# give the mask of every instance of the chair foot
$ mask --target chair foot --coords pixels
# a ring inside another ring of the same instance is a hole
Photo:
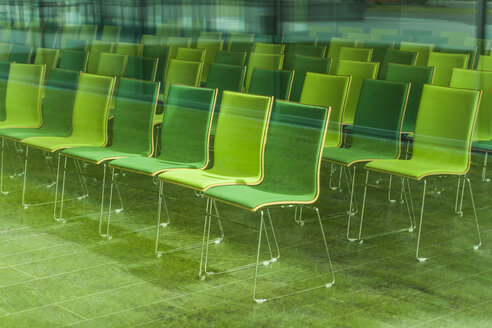
[[[77,197],[77,200],[82,200],[88,197],[88,194],[87,194]]]
[[[66,223],[66,220],[62,218],[55,218],[55,221],[62,223]]]
[[[360,239],[362,240],[358,240],[358,244],[363,244],[364,240]]]
[[[479,245],[474,245],[473,248],[475,250],[479,250],[481,246],[481,244],[477,244]]]
[[[1,191],[1,194],[6,195],[10,194],[9,193],[9,191]]]
[[[333,285],[333,283],[327,283],[326,285],[325,283],[325,288],[331,288]]]
[[[101,237],[107,239],[107,240],[111,240],[112,239],[112,235],[108,234],[100,234]]]
[[[262,304],[266,302],[268,300],[266,299],[254,299],[254,301],[258,304]]]
[[[356,238],[348,238],[346,239],[350,242],[356,242],[359,240]]]
[[[426,258],[417,257],[417,260],[422,263],[426,261],[428,259]]]
[[[115,213],[117,213],[117,214],[123,211],[123,208],[118,208],[120,209],[115,209]]]

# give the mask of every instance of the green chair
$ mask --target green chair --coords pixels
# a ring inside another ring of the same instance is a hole
[[[211,169],[185,169],[161,173],[158,178],[166,182],[170,182],[197,190],[204,191],[214,186],[236,184],[257,184],[263,180],[263,156],[266,133],[272,105],[272,97],[261,96],[224,91],[222,96],[221,111],[217,125],[214,144],[214,163]]]
[[[277,99],[288,100],[291,92],[294,73],[294,71],[265,69],[259,68],[254,68],[248,93],[253,94],[267,96],[271,96]]]
[[[317,31],[316,36],[318,40],[317,45],[324,46],[326,46],[329,51],[329,48],[331,41],[332,38],[342,38],[342,33],[338,32],[328,32],[324,31],[326,32],[318,32]]]
[[[100,216],[100,227],[99,232],[102,236],[102,215],[104,207],[104,196],[106,180],[106,169],[109,161],[116,159],[135,157],[150,157],[154,151],[153,146],[153,118],[157,104],[157,100],[159,91],[159,83],[122,78],[120,81],[116,97],[115,114],[113,120],[112,144],[108,147],[96,146],[86,146],[69,148],[60,152],[65,158],[64,168],[66,165],[67,157],[98,165],[103,164],[102,198]],[[63,205],[65,186],[65,179],[63,179],[60,208],[58,219],[63,220]]]
[[[101,36],[101,41],[118,43],[119,41],[120,36],[121,32],[121,26],[115,26],[105,25],[104,24],[103,29]]]
[[[423,88],[425,84],[432,84],[434,75],[434,67],[421,67],[397,64],[389,64],[387,68],[387,73],[385,79],[389,81],[410,83],[411,87],[410,90],[404,119],[403,123],[402,132],[408,134],[413,134],[415,130],[415,124]]]
[[[246,42],[234,41],[230,43],[229,47],[229,51],[232,52],[246,52],[247,56],[246,62],[248,60],[250,52],[251,53],[252,53],[255,46],[255,42]]]
[[[202,38],[218,40],[222,40],[223,38],[223,32],[211,31],[200,31],[199,37]]]
[[[99,63],[97,67],[96,74],[104,76],[115,76],[119,79],[120,77],[124,76],[126,69],[128,57],[127,55],[123,55],[111,53],[101,52],[99,58]]]
[[[0,63],[0,99],[6,99],[6,94],[7,90],[8,80],[10,68],[10,62],[6,62],[2,61]],[[5,121],[6,117],[6,102],[4,101],[0,101],[0,122]]]
[[[10,44],[4,43],[0,43],[0,61],[4,62],[8,62],[9,60],[12,47],[12,45]]]
[[[269,125],[265,157],[265,177],[261,184],[250,186],[238,185],[209,188],[205,193],[207,200],[206,213],[199,276],[203,277],[214,274],[207,270],[209,256],[208,252],[210,245],[209,232],[212,215],[212,209],[218,201],[251,211],[252,213],[259,212],[260,219],[258,249],[253,291],[254,302],[261,303],[265,301],[316,289],[330,287],[335,283],[335,278],[322,223],[317,208],[313,208],[319,221],[321,232],[322,257],[327,256],[326,271],[324,266],[315,268],[328,276],[317,281],[317,286],[306,289],[298,288],[293,292],[280,294],[275,294],[270,297],[258,297],[257,286],[259,266],[276,262],[280,256],[277,240],[271,219],[269,208],[285,206],[300,208],[304,207],[315,202],[319,194],[320,162],[324,136],[329,115],[329,109],[288,102],[276,101]],[[269,245],[271,239],[276,250],[275,254],[270,253],[267,261],[260,262],[262,240],[265,236]],[[268,235],[262,236],[263,230]],[[295,144],[294,149],[288,146]],[[231,269],[223,272],[235,271]],[[245,268],[250,266],[241,266]]]
[[[282,55],[284,54],[285,46],[284,44],[274,44],[268,43],[256,42],[254,47],[253,52],[257,53],[268,54]]]
[[[58,67],[64,69],[78,71],[85,72],[87,68],[88,59],[89,55],[88,52],[84,52],[67,50],[62,50],[61,52],[60,59]]]
[[[60,50],[58,49],[38,48],[35,56],[34,63],[34,64],[41,65],[46,65],[45,72],[45,76],[48,80],[52,69],[55,68],[58,62],[59,58]]]
[[[128,56],[127,65],[125,72],[124,77],[129,78],[148,81],[155,81],[156,77],[156,73],[158,64],[158,58],[150,58],[135,56]]]
[[[412,41],[416,41],[417,38],[422,37],[431,37],[432,35],[432,31],[430,30],[421,30],[407,29],[403,29],[401,34],[403,35],[401,36],[406,36],[410,38]]]
[[[349,60],[354,61],[369,62],[371,61],[372,53],[372,49],[357,48],[349,47],[341,47],[339,53],[338,61],[339,60]]]
[[[14,44],[11,49],[9,60],[11,62],[26,64],[29,64],[31,60],[32,52],[32,47],[28,46],[18,45]]]
[[[326,47],[322,46],[314,46],[299,44],[287,44],[286,47],[285,52],[284,69],[293,69],[294,61],[295,61],[295,57],[299,55],[308,57],[323,58],[325,57]]]
[[[468,67],[469,69],[473,69],[475,63],[477,58],[477,47],[475,46],[444,46],[440,47],[439,52],[443,53],[454,54],[465,54],[469,55]]]
[[[149,46],[154,46],[156,45],[161,46],[165,44],[165,39],[163,36],[159,35],[155,35],[143,34],[141,37],[141,43],[142,47]]]
[[[177,22],[176,24],[172,23],[161,23],[156,26],[156,35],[160,36],[167,37],[171,36],[176,37],[180,36],[182,33],[182,29],[178,26]]]
[[[359,44],[364,43],[367,41],[372,41],[373,39],[373,35],[370,33],[356,33],[350,32],[344,35],[347,39],[351,39],[356,41]]]
[[[295,71],[290,99],[292,101],[299,102],[305,81],[306,73],[309,72],[327,74],[329,73],[331,61],[329,58],[320,58],[296,55],[293,63],[292,69]]]
[[[241,65],[241,66],[245,65],[246,57],[246,52],[238,52],[224,51],[220,50],[216,52],[215,63],[231,65]]]
[[[403,51],[411,51],[418,52],[418,54],[415,65],[418,66],[426,66],[429,56],[430,52],[434,51],[434,45],[425,44],[421,43],[407,42],[402,42],[400,43],[400,47],[399,49]]]
[[[59,43],[59,45],[62,50],[66,49],[66,45],[69,39],[74,39],[78,38],[80,27],[79,25],[63,25]]]
[[[397,36],[399,33],[398,29],[394,29],[378,28],[371,28],[371,33],[373,36],[373,40],[380,41],[381,41],[381,36],[384,35],[390,35]]]
[[[245,90],[249,90],[252,75],[254,68],[276,69],[278,70],[282,69],[283,61],[283,55],[279,55],[256,53],[251,53],[248,62],[245,83]]]
[[[158,63],[156,77],[156,81],[161,82],[161,85],[164,85],[165,79],[165,73],[168,65],[169,57],[168,53],[169,49],[168,47],[157,45],[145,45],[144,43],[142,51],[142,56],[149,58],[158,58]],[[162,87],[161,90],[162,92]]]
[[[370,41],[366,41],[363,43],[363,47],[367,49],[371,49],[373,50],[371,60],[373,62],[377,62],[382,63],[388,49],[393,49],[395,43],[391,42]]]
[[[418,57],[418,53],[414,51],[406,51],[395,49],[388,49],[381,64],[380,70],[378,75],[378,79],[386,79],[386,76],[389,64],[396,64],[409,65],[414,66]]]
[[[215,62],[216,53],[223,48],[223,40],[215,40],[204,38],[199,38],[197,42],[197,48],[201,49],[205,49],[205,59],[203,64],[203,68],[202,79],[204,82],[207,80],[209,68],[211,63]]]
[[[79,51],[88,51],[88,40],[82,39],[69,39],[66,41],[66,45],[62,48],[65,49]]]
[[[492,71],[492,56],[480,55],[479,57],[478,64],[476,69],[478,70],[487,71]]]
[[[132,56],[140,56],[142,47],[141,44],[132,43],[120,42],[116,44],[115,52],[116,54]]]
[[[228,38],[227,45],[227,50],[231,51],[231,46],[232,44],[237,42],[242,43],[253,43],[255,38],[255,35],[251,33],[230,33]]]
[[[181,37],[167,37],[165,41],[165,45],[169,47],[169,54],[168,52],[169,59],[176,59],[177,53],[178,48],[182,47],[183,48],[191,48],[192,40],[191,38]]]
[[[353,124],[356,110],[363,82],[366,79],[376,79],[379,63],[349,61],[341,60],[336,71],[336,75],[348,75],[352,77],[345,113],[343,119],[343,124]]]
[[[349,33],[363,33],[364,31],[363,27],[359,27],[343,26],[338,26],[338,32],[341,33],[345,36]]]
[[[435,68],[434,73],[433,85],[444,86],[449,86],[452,70],[455,68],[468,68],[469,56],[468,54],[452,54],[432,52],[429,55],[429,59],[427,65]]]
[[[176,59],[181,60],[199,62],[204,62],[206,51],[206,49],[201,49],[183,48],[179,47],[177,51]]]
[[[468,184],[478,236],[478,243],[473,247],[477,249],[481,246],[481,241],[478,223],[470,181],[466,174],[469,169],[471,153],[470,151],[474,125],[480,101],[480,92],[475,90],[466,90],[437,86],[425,85],[423,91],[416,123],[412,157],[408,160],[376,160],[367,164],[365,195],[367,190],[367,184],[370,170],[402,177],[403,183],[410,187],[409,180],[423,181],[421,209],[416,251],[416,258],[421,262],[427,260],[419,252],[425,202],[427,179],[433,176],[449,175],[458,177],[458,181],[464,185]],[[358,240],[362,240],[361,233],[362,223],[361,221]],[[361,220],[364,218],[364,207],[366,198],[365,196]]]
[[[382,35],[380,39],[383,42],[391,42],[395,44],[395,48],[398,48],[401,42],[410,42],[411,40],[412,39],[408,36],[396,35]]]
[[[83,24],[80,28],[79,35],[78,33],[78,38],[84,40],[88,40],[88,43],[91,44],[96,40],[97,33],[98,31],[98,27],[97,25]],[[109,43],[112,43],[116,41],[113,41]]]
[[[342,143],[342,124],[350,86],[351,76],[339,76],[307,72],[305,77],[304,84],[299,103],[325,107],[330,107],[331,111],[329,123],[324,142],[324,147],[340,147]]]
[[[470,37],[470,33],[469,32],[449,31],[440,31],[440,36],[443,37],[447,37],[449,40],[449,45],[453,47],[457,46],[459,47],[464,45],[465,41],[466,38]]]
[[[444,45],[447,45],[449,42],[449,38],[447,37],[426,36],[425,36],[419,36],[414,39],[415,42],[421,43],[434,45],[435,47],[439,48]]]
[[[332,37],[329,44],[327,56],[329,59],[330,57],[332,61],[331,70],[332,75],[336,70],[338,66],[338,61],[340,50],[343,47],[355,47],[356,45],[356,41],[342,38],[334,37]]]
[[[99,65],[99,60],[102,52],[103,53],[112,53],[114,49],[114,43],[105,42],[95,40],[97,41],[93,41],[90,47],[88,63],[87,70],[87,72],[93,74],[97,74],[97,70]]]

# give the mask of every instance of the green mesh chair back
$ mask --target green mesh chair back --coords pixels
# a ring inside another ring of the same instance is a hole
[[[293,69],[294,61],[295,61],[295,57],[299,55],[302,56],[318,58],[324,58],[326,51],[326,47],[322,46],[315,46],[299,44],[287,44],[286,47],[285,52],[284,69]]]
[[[373,39],[373,37],[371,33],[348,33],[344,36],[348,39],[356,40],[357,44],[362,44],[366,42],[367,41],[372,41]]]
[[[319,192],[319,178],[324,136],[329,115],[329,109],[325,108],[283,101],[276,101],[272,113],[268,129],[264,163],[265,169],[263,182],[255,186],[233,186],[219,187],[208,189],[205,193],[213,197],[223,199],[254,211],[265,205],[271,205],[314,202],[318,198]],[[288,147],[294,143],[297,147]]]
[[[478,141],[488,141],[492,140],[492,72],[467,70],[463,69],[453,69],[449,87],[467,89],[482,90],[482,95],[476,124],[475,126],[473,140]]]
[[[136,42],[137,36],[137,27],[134,25],[123,24],[120,35],[120,41],[123,42],[127,42],[129,43]]]
[[[172,23],[161,23],[156,26],[156,35],[161,36],[167,37],[172,36],[176,37],[180,35],[181,35],[182,32],[180,27],[179,27],[177,23],[176,24]]]
[[[181,37],[167,37],[165,43],[165,45],[169,47],[169,52],[168,54],[170,59],[176,59],[177,53],[177,49],[181,47],[188,48],[190,48],[192,42],[191,38]]]
[[[124,76],[126,68],[128,56],[126,55],[122,55],[102,52],[99,58],[99,63],[96,72],[98,75],[109,76],[114,76],[119,77]]]
[[[98,26],[96,25],[83,24],[80,28],[79,34],[78,35],[79,39],[88,40],[89,44],[96,40],[97,33],[98,29]]]
[[[135,56],[128,56],[127,65],[125,72],[124,77],[141,80],[151,81],[155,81],[158,63],[158,58],[150,58]]]
[[[345,37],[348,33],[363,33],[364,30],[363,27],[342,26],[341,26],[338,26],[338,32],[342,33]]]
[[[165,79],[165,74],[168,63],[169,58],[168,54],[169,48],[164,46],[156,45],[145,45],[144,43],[142,51],[142,56],[149,58],[157,58],[158,60],[157,72],[156,77],[156,81],[161,82],[161,85],[164,85]]]
[[[132,43],[120,42],[116,45],[115,53],[118,54],[132,56],[139,56],[141,52],[141,44]]]
[[[164,95],[164,99],[166,99],[169,88],[171,84],[179,84],[191,86],[199,86],[200,82],[200,77],[202,64],[199,62],[181,61],[183,60],[172,59],[169,64],[166,80]]]
[[[228,37],[227,42],[226,50],[231,51],[231,47],[233,43],[241,43],[250,44],[254,43],[255,35],[251,33],[230,33]],[[242,52],[244,51],[239,51]]]
[[[332,37],[329,44],[328,50],[327,57],[332,59],[331,73],[337,72],[336,71],[338,64],[340,49],[343,47],[355,47],[356,45],[356,41],[347,39],[344,38]]]
[[[181,47],[177,49],[177,52],[176,59],[181,60],[191,61],[198,62],[203,62],[205,58],[206,49],[202,49],[182,48]]]
[[[88,60],[89,55],[88,52],[84,52],[68,50],[62,50],[60,55],[59,68],[70,70],[86,72]]]
[[[303,89],[306,73],[309,72],[328,74],[330,69],[331,60],[328,58],[319,58],[297,55],[296,55],[294,60],[293,67],[292,67],[295,73],[294,76],[292,89],[290,97],[291,101],[299,102]]]
[[[382,62],[378,76],[378,79],[385,79],[387,72],[389,64],[415,65],[418,55],[418,53],[414,51],[406,51],[395,49],[388,49]]]
[[[141,37],[141,43],[142,47],[153,45],[164,45],[165,38],[163,36],[159,35],[155,35],[143,34]]]
[[[400,50],[407,51],[414,51],[418,52],[418,57],[417,57],[415,65],[418,66],[426,66],[429,56],[430,52],[434,50],[434,45],[426,44],[422,43],[406,42],[401,42],[400,45]]]
[[[439,35],[443,37],[447,37],[449,40],[449,45],[453,47],[458,46],[463,46],[467,37],[471,37],[469,32],[449,31],[440,31]]]
[[[352,76],[351,84],[348,96],[347,104],[343,120],[343,124],[351,124],[353,123],[359,97],[363,82],[366,79],[376,79],[379,63],[349,61],[341,60],[336,71],[336,75],[347,75]]]
[[[370,62],[372,57],[372,49],[357,48],[349,47],[341,47],[339,52],[339,56],[338,59],[341,60],[348,60],[366,62]]]
[[[338,32],[332,32],[324,31],[326,32],[319,31],[321,32],[317,32],[316,35],[318,40],[317,45],[319,45],[326,46],[329,51],[329,48],[331,41],[332,38],[340,38],[342,37],[342,33]]]
[[[377,62],[382,63],[388,49],[393,49],[395,43],[391,42],[370,41],[366,41],[363,45],[365,49],[371,49],[373,50],[371,60],[373,62]]]
[[[209,31],[200,31],[199,37],[202,38],[204,38],[216,40],[221,40],[223,37],[223,32]]]
[[[253,52],[254,46],[255,48],[255,43],[253,42],[248,42],[232,41],[229,46],[229,51],[234,52],[246,52],[248,57],[251,52]]]
[[[0,61],[6,62],[9,61],[12,45],[10,44],[4,43],[0,43]]]
[[[41,65],[46,65],[46,69],[45,73],[46,79],[49,79],[50,74],[52,69],[55,68],[58,63],[60,51],[59,49],[38,48],[36,54],[34,61],[34,64]]]
[[[254,47],[253,52],[257,53],[270,54],[275,54],[280,55],[284,54],[285,46],[284,44],[273,44],[267,43],[257,42]]]
[[[403,124],[402,132],[411,133],[415,131],[415,124],[421,97],[423,88],[425,84],[432,84],[434,73],[434,67],[421,67],[396,64],[389,64],[385,80],[399,82],[407,82],[411,84],[405,116]]]
[[[338,76],[308,72],[305,78],[304,85],[300,99],[300,103],[311,105],[326,107],[331,107],[331,111],[329,123],[324,146],[327,147],[339,147],[342,142],[342,127],[343,117],[347,101],[351,78],[348,76]]]
[[[166,110],[163,119],[163,126],[161,134],[161,151],[158,158],[165,161],[176,163],[189,164],[191,167],[202,168],[206,166],[208,162],[209,140],[211,124],[216,98],[216,89],[203,88],[179,85],[171,85],[165,106]]]
[[[210,67],[209,77],[205,85],[208,88],[218,89],[217,98],[217,104],[215,109],[215,113],[214,120],[219,111],[223,91],[226,90],[230,91],[241,92],[245,77],[246,70],[245,66],[212,63]]]
[[[88,49],[88,40],[84,39],[68,39],[64,48],[65,49],[79,51],[87,51]]]
[[[0,128],[8,128],[19,127],[33,128],[41,126],[41,96],[43,87],[45,71],[45,65],[22,64],[12,63],[10,66],[5,101],[6,111],[6,119],[0,123]]]
[[[471,70],[474,66],[475,61],[476,62],[477,51],[477,47],[475,46],[444,46],[439,48],[439,52],[443,53],[456,54],[464,54],[469,56],[468,67]]]
[[[115,26],[105,25],[104,24],[103,29],[101,36],[101,41],[111,42],[118,43],[119,41],[121,30],[121,26]]]
[[[231,65],[245,65],[246,57],[246,52],[240,52],[224,51],[220,50],[216,52],[215,63]]]
[[[469,56],[468,54],[452,54],[432,52],[431,51],[427,65],[435,68],[434,73],[434,77],[433,84],[441,86],[449,86],[449,82],[451,78],[451,75],[453,68],[468,68]]]
[[[398,29],[394,29],[378,28],[371,28],[371,33],[373,36],[373,40],[377,41],[381,41],[381,36],[384,35],[391,35],[395,36],[399,33]]]
[[[248,93],[267,96],[271,96],[277,99],[289,100],[292,84],[294,74],[293,71],[265,69],[259,68],[254,68]]]
[[[210,64],[214,62],[216,55],[217,51],[223,49],[223,40],[214,40],[203,38],[199,38],[197,42],[197,48],[205,49],[205,58],[203,66],[202,80],[205,81],[207,80],[209,68],[210,68]]]
[[[436,47],[440,47],[443,45],[447,45],[449,42],[449,38],[447,37],[426,36],[419,36],[414,39],[415,42],[420,43],[428,44],[433,45]]]
[[[480,55],[479,58],[477,68],[477,70],[490,71],[492,71],[492,56]]]
[[[0,99],[4,100],[5,98],[6,100],[6,95],[8,82],[8,78],[10,69],[10,62],[2,61],[0,63]],[[6,102],[4,101],[0,101],[0,122],[4,121],[6,118]]]
[[[279,55],[256,53],[251,53],[248,61],[246,77],[245,84],[245,90],[249,90],[252,75],[254,68],[277,69],[277,70],[282,69],[283,61],[283,55]]]
[[[480,91],[459,89],[437,86],[425,85],[422,94],[415,130],[415,134],[411,161],[422,161],[429,164],[434,164],[433,174],[465,174],[469,168],[471,153],[470,151],[472,136],[480,100]]]
[[[18,45],[14,44],[11,49],[9,60],[11,62],[26,64],[29,64],[31,60],[32,52],[32,47],[28,46]]]
[[[102,52],[103,53],[112,53],[114,48],[114,43],[105,42],[101,41],[93,41],[93,42],[90,47],[88,64],[87,71],[89,73],[93,74],[97,74],[97,70],[99,65],[99,60]]]
[[[66,49],[66,45],[68,40],[70,39],[74,39],[78,38],[79,30],[80,30],[80,26],[76,25],[64,25],[62,28],[62,32],[60,38],[59,45],[62,50]]]

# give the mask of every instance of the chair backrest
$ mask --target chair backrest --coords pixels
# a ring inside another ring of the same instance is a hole
[[[403,29],[401,34],[403,35],[401,36],[405,36],[409,37],[412,41],[416,41],[416,38],[421,37],[428,37],[432,36],[432,31],[430,30],[421,30],[407,29]]]
[[[398,29],[394,29],[378,28],[371,28],[371,34],[373,35],[373,39],[377,41],[381,41],[381,36],[384,35],[390,35],[397,36],[399,32]]]
[[[46,65],[46,69],[45,74],[46,79],[49,79],[50,74],[52,69],[55,68],[58,62],[60,51],[59,49],[38,48],[35,56],[34,63],[35,64],[42,65]]]
[[[272,96],[276,99],[288,100],[290,96],[294,74],[294,71],[281,70],[265,69],[256,67],[258,68],[254,68],[248,93],[266,96]]]
[[[201,38],[205,38],[217,40],[221,40],[223,37],[223,32],[211,31],[200,31],[199,37]]]
[[[131,78],[141,80],[151,81],[155,81],[158,63],[158,58],[150,58],[135,56],[128,56],[127,65],[124,76],[127,78]]]
[[[440,31],[439,35],[442,37],[447,37],[449,40],[449,45],[454,47],[455,46],[463,46],[465,42],[465,38],[470,37],[470,33],[469,32],[449,31]]]
[[[75,51],[69,50],[62,50],[59,63],[59,68],[70,70],[79,71],[85,72],[87,68],[88,58],[88,52]]]
[[[302,93],[300,99],[300,103],[331,108],[330,118],[324,146],[327,147],[339,147],[342,142],[342,124],[350,86],[351,76],[339,76],[307,72]]]
[[[450,82],[450,87],[467,89],[482,90],[482,96],[476,124],[474,132],[473,140],[480,141],[488,141],[492,140],[492,72],[482,71],[477,71],[455,68],[453,70]]]
[[[45,70],[45,65],[19,64],[13,62],[10,66],[5,102],[6,106],[6,121],[14,122],[21,127],[39,127],[41,123],[41,98],[44,80]]]
[[[161,23],[156,26],[156,35],[161,36],[167,37],[172,36],[177,37],[181,35],[181,29],[177,23],[176,24],[172,23]]]
[[[105,146],[108,140],[107,131],[109,110],[115,82],[115,77],[100,76],[86,73],[81,73],[75,100],[73,115],[73,128],[71,137],[82,142],[96,146]]]
[[[166,99],[169,89],[171,84],[179,84],[191,86],[200,86],[200,79],[202,68],[202,63],[198,62],[184,61],[175,59],[171,59],[168,68],[164,90],[164,99]]]
[[[224,51],[220,50],[216,52],[215,63],[231,65],[245,65],[246,56],[246,52],[240,52]]]
[[[206,50],[207,49],[198,49],[186,48],[178,47],[177,52],[176,59],[181,60],[191,61],[198,62],[203,62],[205,58]]]
[[[343,123],[346,124],[351,124],[354,122],[354,118],[363,82],[366,79],[376,79],[379,63],[349,61],[341,60],[336,71],[336,75],[348,75],[352,76],[351,86],[349,91],[346,109],[344,114]]]
[[[94,41],[93,41],[90,47],[90,53],[88,63],[87,72],[93,74],[97,74],[97,70],[99,65],[99,59],[101,55],[101,53],[112,53],[114,48],[114,43],[105,42],[96,40]]]
[[[161,82],[161,85],[164,85],[165,79],[165,73],[168,65],[169,57],[168,53],[169,49],[168,47],[157,45],[147,45],[143,45],[142,53],[143,57],[152,58],[157,58],[158,60],[157,72],[156,77],[156,81]],[[162,91],[162,86],[161,89]]]
[[[252,43],[254,42],[255,35],[251,33],[230,33],[228,38],[227,49],[227,50],[231,51],[231,44],[235,42]]]
[[[447,45],[449,42],[449,38],[447,37],[426,36],[425,36],[417,36],[414,40],[415,42],[429,44],[433,45],[436,47],[440,47],[443,45]]]
[[[300,99],[304,84],[306,73],[309,72],[328,74],[330,70],[331,59],[327,58],[320,58],[297,55],[296,54],[292,68],[295,72],[294,76],[292,89],[290,97],[290,100],[298,102]]]
[[[418,55],[417,51],[406,51],[395,49],[388,49],[383,59],[378,76],[378,79],[385,79],[388,69],[388,65],[393,63],[396,64],[410,65],[414,66],[416,62]]]
[[[223,40],[216,40],[204,38],[200,37],[197,42],[197,48],[204,49],[206,50],[205,54],[205,58],[203,66],[202,80],[206,82],[210,65],[213,61],[214,63],[217,51],[223,49]]]
[[[408,100],[402,131],[406,133],[412,133],[415,129],[415,123],[418,112],[422,91],[425,84],[432,84],[434,75],[434,67],[421,67],[397,64],[389,64],[386,76],[386,80],[390,81],[411,83],[411,88],[409,94]]]
[[[367,41],[362,45],[367,49],[371,49],[373,50],[371,60],[373,62],[377,62],[382,63],[388,49],[393,49],[395,43],[391,42],[371,41]]]
[[[66,42],[64,49],[74,50],[79,51],[87,51],[88,49],[88,40],[84,39],[67,39]]]
[[[280,55],[284,54],[285,46],[284,44],[275,44],[258,42],[255,44],[253,52],[257,53],[270,54],[275,54]]]
[[[121,30],[121,26],[115,26],[105,25],[104,24],[103,29],[101,36],[101,41],[111,42],[118,43],[119,41]]]
[[[215,111],[217,115],[220,105],[223,91],[226,90],[230,91],[241,92],[245,77],[246,70],[246,66],[232,65],[222,64],[216,63],[212,63],[210,67],[209,77],[206,83],[206,88],[211,88],[218,89],[217,99],[217,103]]]
[[[329,44],[328,50],[327,57],[332,59],[331,73],[333,74],[336,70],[338,66],[338,62],[340,50],[343,47],[354,47],[356,46],[356,42],[357,41],[348,39],[336,37],[332,37]]]
[[[453,68],[468,68],[469,54],[451,54],[443,53],[431,52],[428,60],[427,66],[434,67],[434,76],[433,85],[445,86],[449,86],[451,75]]]
[[[58,136],[69,136],[72,131],[72,123],[74,103],[78,84],[81,72],[54,68],[46,84],[46,92],[42,103],[43,107],[42,112],[42,124],[40,129],[54,133]]]
[[[139,56],[141,52],[141,48],[142,48],[141,44],[133,43],[119,42],[116,46],[115,53],[118,54],[132,56]]]
[[[345,35],[346,38],[354,40],[359,44],[362,44],[366,42],[367,41],[372,41],[373,39],[373,35],[370,33],[356,33],[350,32]]]
[[[32,47],[28,46],[18,45],[14,44],[11,49],[9,60],[11,62],[27,64],[29,64],[31,60],[32,52]]]
[[[370,62],[372,57],[372,54],[373,50],[371,49],[360,48],[346,47],[341,47],[339,52],[339,56],[338,59],[341,60],[348,60],[366,62]]]
[[[471,69],[473,68],[477,58],[476,59],[477,53],[477,46],[443,46],[439,48],[439,52],[443,53],[456,54],[465,54],[469,55],[468,68]]]
[[[122,77],[124,76],[126,68],[128,56],[126,55],[121,55],[112,53],[108,53],[103,52],[100,55],[98,67],[96,71],[97,75]]]
[[[283,64],[283,55],[266,54],[258,53],[251,53],[248,63],[245,84],[245,90],[249,90],[252,75],[254,68],[259,67],[257,68],[274,69],[281,69]]]
[[[366,79],[363,83],[355,116],[354,121],[351,147],[376,153],[378,158],[398,158],[400,154],[400,144],[401,132],[410,85],[407,83]]]
[[[287,195],[292,195],[291,201],[301,200],[297,197],[302,196],[302,202],[309,203],[315,201],[319,195],[320,183],[320,169],[324,139],[331,110],[328,108],[277,100],[272,111],[267,136],[267,142],[265,148],[265,170],[263,182],[255,187],[266,192]],[[282,201],[290,200],[284,197]]]
[[[150,45],[164,45],[165,38],[163,36],[159,35],[157,35],[143,34],[141,37],[141,43],[142,47],[144,47]]]
[[[8,82],[8,78],[10,69],[10,62],[5,61],[1,61],[0,64],[0,99],[4,99],[6,98],[6,94]],[[0,122],[5,120],[6,118],[6,105],[5,101],[0,101]]]
[[[285,51],[284,69],[293,69],[295,58],[298,55],[309,57],[324,58],[326,51],[326,46],[316,46],[300,44],[287,44]]]
[[[458,172],[442,172],[445,173],[456,173],[461,174],[466,173],[470,166],[471,148],[471,141],[480,101],[481,92],[476,90],[459,89],[439,86],[425,85],[423,90],[416,124],[413,144],[412,159],[421,160],[437,163],[453,163],[457,168]]]
[[[214,165],[211,171],[225,175],[257,179],[256,183],[262,180],[264,168],[264,148],[269,119],[274,98],[270,97],[239,93],[228,91],[224,91],[222,96],[221,111],[219,116],[215,135],[214,148]]]
[[[83,24],[80,28],[79,34],[78,35],[79,39],[88,40],[89,44],[90,44],[96,39],[98,28],[98,26],[96,25]]]
[[[161,151],[159,155],[160,159],[173,162],[183,163],[187,163],[197,168],[203,168],[208,164],[209,154],[209,139],[213,114],[216,101],[216,89],[203,88],[179,85],[171,85],[165,106],[166,109],[163,118],[163,126],[161,134]]]
[[[343,33],[344,36],[349,33],[363,33],[363,27],[342,26],[338,26],[338,32]]]
[[[153,119],[156,109],[160,84],[156,82],[122,78],[120,79],[116,98],[114,115],[113,120],[113,138],[110,148],[117,151],[142,155],[149,156],[153,153]]]
[[[248,58],[248,56],[253,50],[255,46],[255,43],[253,42],[248,42],[232,41],[229,46],[229,51],[234,52],[246,52]]]
[[[426,44],[422,43],[406,42],[405,41],[400,43],[400,50],[407,51],[414,51],[418,52],[418,57],[417,57],[415,65],[418,66],[426,66],[429,56],[430,52],[434,50],[434,45]]]
[[[181,47],[188,48],[192,47],[191,46],[192,40],[191,38],[181,37],[167,37],[165,41],[165,45],[169,47],[169,54],[168,52],[169,59],[176,59],[177,53],[177,49]]]
[[[66,44],[69,39],[73,39],[78,38],[78,35],[80,30],[80,26],[78,25],[63,25],[59,43],[61,49],[63,50],[66,48]]]
[[[479,58],[477,68],[477,70],[488,71],[492,71],[492,56],[484,55],[480,55]]]
[[[317,32],[316,35],[318,40],[317,44],[320,45],[326,46],[329,51],[329,47],[332,38],[341,38],[343,33],[337,32],[319,31],[321,32]]]
[[[12,44],[4,43],[0,43],[0,61],[6,62],[9,61],[11,51],[12,47]]]

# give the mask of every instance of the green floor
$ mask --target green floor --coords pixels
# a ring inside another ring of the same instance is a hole
[[[456,179],[442,179],[436,183],[444,192],[427,198],[421,256],[429,256],[428,262],[418,263],[414,256],[417,232],[405,232],[366,240],[360,245],[345,240],[347,215],[323,219],[336,276],[335,286],[257,305],[251,300],[254,270],[249,269],[200,281],[198,277],[200,249],[172,252],[174,248],[201,242],[205,201],[180,187],[166,186],[172,223],[162,230],[160,247],[169,251],[160,258],[153,256],[156,215],[156,194],[152,180],[130,174],[118,178],[126,184],[135,184],[138,188],[121,186],[125,209],[121,213],[112,215],[111,241],[98,236],[98,208],[101,182],[88,177],[90,196],[86,199],[65,202],[65,217],[73,217],[65,223],[54,222],[52,205],[24,208],[20,206],[22,177],[7,178],[6,187],[11,193],[0,196],[0,327],[211,327],[275,326],[296,327],[490,327],[492,304],[492,211],[491,201],[492,183],[480,182],[480,168],[475,166],[470,172],[482,230],[483,246],[478,252],[472,249],[476,237],[469,199],[465,196],[464,217],[459,217],[453,212]],[[293,221],[293,209],[272,210],[282,255],[278,262],[260,269],[259,297],[329,282],[328,267],[321,251],[319,225],[312,223],[300,226]],[[243,226],[247,223],[256,229],[259,223],[258,217],[219,203],[221,216],[240,223],[224,222],[226,237],[222,245],[211,245],[210,270],[220,270],[255,261],[258,232]],[[409,225],[403,204],[390,204],[382,190],[370,190],[364,234],[383,232]],[[44,162],[35,152],[28,182],[30,188],[27,198],[31,202],[52,200],[53,190],[45,187],[50,177]],[[322,193],[317,204],[324,217],[347,210],[347,193],[327,189],[329,165],[325,164],[322,171]],[[75,176],[68,174],[67,194],[73,196],[80,192]],[[412,184],[416,210],[420,209],[420,185]],[[88,175],[100,175],[100,170],[87,166]],[[314,219],[313,212],[304,210],[304,219]],[[358,176],[359,187],[363,177],[361,169]],[[359,202],[362,190],[357,188]],[[355,217],[354,228],[360,221]],[[379,184],[388,183],[385,177]]]

